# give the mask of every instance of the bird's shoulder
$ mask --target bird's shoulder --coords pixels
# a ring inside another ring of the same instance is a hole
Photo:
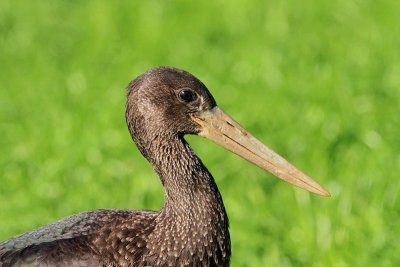
[[[103,209],[84,212],[68,217],[34,230],[22,234],[0,243],[0,266],[12,266],[16,263],[19,265],[27,264],[30,266],[48,266],[45,264],[40,264],[37,262],[52,262],[53,266],[59,266],[53,262],[57,262],[62,266],[94,266],[95,257],[91,257],[99,252],[96,247],[93,247],[93,241],[108,239],[107,234],[111,234],[122,226],[127,225],[132,232],[155,218],[157,212],[113,209]],[[63,263],[66,259],[70,261],[69,264]],[[75,260],[77,264],[72,264]]]

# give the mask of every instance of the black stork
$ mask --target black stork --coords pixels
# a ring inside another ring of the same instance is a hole
[[[213,97],[202,82],[189,73],[179,69],[168,67],[159,67],[149,70],[132,81],[128,86],[126,109],[126,121],[133,140],[143,155],[152,165],[160,178],[165,190],[165,203],[160,211],[146,211],[111,209],[104,209],[85,212],[63,219],[48,225],[12,238],[0,244],[0,266],[180,266],[229,266],[231,253],[228,219],[220,193],[211,174],[196,155],[184,138],[184,134],[196,134],[207,138],[261,167],[281,179],[311,192],[328,197],[330,193],[255,138],[218,107]]]

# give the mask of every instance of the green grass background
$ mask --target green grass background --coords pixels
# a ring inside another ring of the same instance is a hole
[[[124,121],[125,87],[129,81],[149,68],[160,65],[176,66],[192,72],[208,86],[220,106],[256,136],[329,189],[332,194],[331,198],[318,197],[284,183],[234,155],[199,137],[187,137],[214,176],[222,193],[230,220],[233,251],[232,266],[400,266],[400,202],[399,198],[400,182],[400,1],[289,1],[22,1],[0,0],[0,240],[82,211],[103,208],[160,209],[163,201],[163,190],[151,167],[142,157],[131,140]]]

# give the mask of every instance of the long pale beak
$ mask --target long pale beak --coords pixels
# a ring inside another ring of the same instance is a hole
[[[251,162],[281,179],[285,181],[308,191],[324,196],[330,196],[330,193],[312,179],[292,165],[282,157],[260,142],[228,115],[218,107],[215,107],[211,110],[202,112],[191,116],[193,120],[203,127],[199,135],[207,138],[224,147],[243,158]]]

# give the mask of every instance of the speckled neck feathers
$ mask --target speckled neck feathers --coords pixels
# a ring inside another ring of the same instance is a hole
[[[153,166],[163,182],[165,190],[165,204],[155,220],[155,228],[148,238],[149,253],[161,258],[161,262],[167,259],[180,265],[207,266],[228,266],[230,254],[230,241],[228,227],[228,220],[219,191],[212,177],[184,140],[178,138],[167,142],[159,143],[155,142],[160,149],[153,159]]]

